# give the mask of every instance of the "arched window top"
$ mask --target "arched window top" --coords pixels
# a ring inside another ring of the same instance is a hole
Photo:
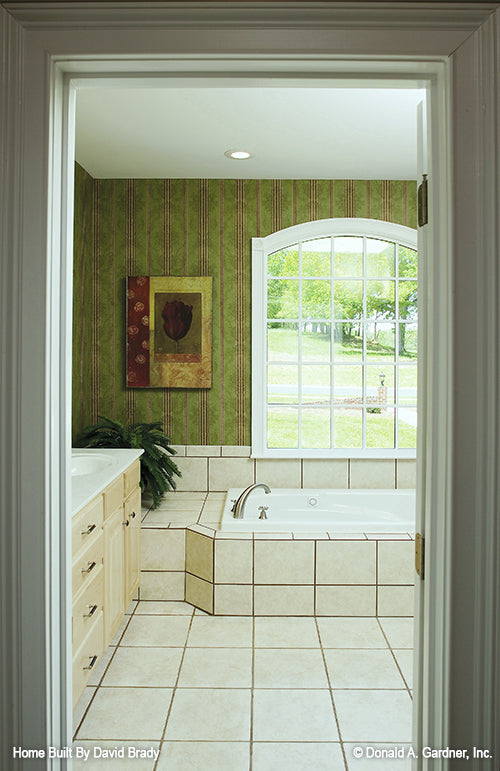
[[[411,228],[378,220],[351,218],[335,218],[299,224],[252,241],[252,435],[253,455],[259,457],[410,457],[415,455],[417,412],[417,233]]]
[[[301,223],[272,233],[263,238],[252,238],[253,249],[265,249],[268,253],[278,249],[288,247],[305,240],[344,235],[363,236],[398,242],[405,246],[417,250],[417,231],[406,226],[381,220],[362,218],[330,218]]]

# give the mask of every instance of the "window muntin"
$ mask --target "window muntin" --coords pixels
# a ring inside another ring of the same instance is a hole
[[[298,236],[290,245],[273,248],[273,239],[253,239],[265,247],[254,251],[254,277],[254,289],[265,286],[265,299],[259,315],[259,303],[254,303],[254,354],[253,442],[255,455],[268,456],[405,455],[414,454],[416,442],[417,356],[417,260],[415,231],[386,223],[375,223],[388,234],[374,233],[373,221],[343,221],[348,226],[343,232],[334,228],[316,238],[308,237],[309,223],[283,231]],[[366,233],[360,232],[366,222]]]

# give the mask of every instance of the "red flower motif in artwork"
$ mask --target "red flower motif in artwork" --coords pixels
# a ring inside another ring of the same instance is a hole
[[[150,382],[150,353],[148,349],[149,343],[149,310],[150,304],[149,277],[141,276],[128,276],[126,285],[127,297],[127,385],[133,387],[148,387]]]
[[[188,332],[191,326],[192,320],[192,312],[193,306],[186,305],[182,301],[178,301],[166,302],[161,315],[164,320],[163,328],[168,337],[176,342],[184,337]]]

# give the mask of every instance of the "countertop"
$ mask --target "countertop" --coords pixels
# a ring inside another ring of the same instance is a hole
[[[101,456],[103,460],[103,467],[91,473],[76,476],[72,474],[72,517],[84,506],[100,493],[118,476],[122,473],[145,452],[141,449],[81,448],[83,449],[72,449],[72,458],[80,456],[91,456],[97,460]]]

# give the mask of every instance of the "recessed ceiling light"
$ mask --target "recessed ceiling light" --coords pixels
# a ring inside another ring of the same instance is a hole
[[[227,150],[224,154],[226,157],[237,160],[245,160],[254,157],[250,152],[242,150]]]

